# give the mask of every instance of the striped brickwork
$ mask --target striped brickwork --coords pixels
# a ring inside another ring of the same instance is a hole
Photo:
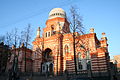
[[[54,73],[58,73],[63,72],[66,70],[68,70],[70,72],[75,72],[75,68],[73,54],[73,49],[72,38],[71,40],[72,36],[70,37],[67,36],[72,34],[67,34],[60,37],[63,37],[65,38],[57,38],[62,34],[58,35],[58,33],[55,37],[54,39],[53,37],[46,40],[45,41],[44,46],[45,44],[44,48],[47,49],[45,48],[49,48],[53,51],[52,52],[54,59],[53,61],[54,65]],[[91,59],[91,68],[93,71],[94,72],[100,72],[98,71],[104,72],[108,71],[108,67],[109,55],[110,54],[106,55],[107,51],[106,49],[108,48],[101,48],[101,47],[97,45],[98,40],[96,40],[96,34],[87,34],[83,36],[79,36],[82,37],[84,41],[81,42],[81,40],[79,40],[80,38],[78,39],[79,43],[79,45],[78,46],[82,44],[84,44],[86,49],[81,48],[77,47],[79,48],[76,48],[76,56],[78,59],[78,52],[81,52],[83,60],[85,58],[87,58],[85,53],[86,53],[88,49],[89,51],[89,52]],[[65,53],[65,48],[66,44],[68,47],[68,51],[69,52]],[[34,65],[38,65],[36,62]],[[34,69],[36,70],[34,71],[40,71],[38,70]],[[55,40],[50,40],[53,39]]]
[[[41,65],[42,61],[39,59],[38,60],[34,60],[32,70],[33,68],[33,72],[41,72]]]
[[[43,30],[43,36],[41,37],[37,37],[33,42],[34,48],[33,48],[34,50],[38,48],[44,52],[47,49],[51,50],[52,55],[53,59],[51,62],[54,64],[53,69],[55,74],[63,72],[66,70],[72,73],[76,72],[75,71],[74,59],[73,44],[73,33],[70,33],[69,24],[69,23],[66,18],[54,17],[56,18],[48,19],[46,22],[46,26]],[[109,66],[108,61],[109,63],[109,54],[107,49],[108,49],[107,39],[106,37],[102,37],[102,39],[100,40],[97,39],[96,32],[95,34],[94,31],[92,33],[81,35],[78,34],[80,33],[75,32],[75,45],[76,57],[77,59],[75,60],[78,60],[79,56],[78,55],[79,52],[81,55],[81,59],[89,59],[91,62],[91,70],[95,72],[99,72],[99,71],[103,72],[108,71]],[[36,62],[34,60],[34,66],[35,64],[34,70],[36,71],[40,71],[35,68],[41,67],[39,66],[41,65]],[[40,63],[45,63],[45,59],[40,59],[39,63]],[[35,45],[39,45],[41,47],[39,47]],[[43,55],[42,53],[41,57]],[[89,53],[89,58],[88,56]],[[86,72],[85,70],[84,72]],[[36,44],[37,43],[39,44]],[[77,64],[78,66],[78,63]]]
[[[74,73],[75,71],[75,69],[74,60],[66,60],[66,68],[68,72],[70,72]]]

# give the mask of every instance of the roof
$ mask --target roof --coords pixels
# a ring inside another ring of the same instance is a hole
[[[57,17],[66,18],[66,14],[64,10],[61,8],[55,8],[51,10],[49,14],[49,19],[52,19]]]

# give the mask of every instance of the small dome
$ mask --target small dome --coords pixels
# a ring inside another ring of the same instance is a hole
[[[51,10],[49,14],[49,19],[56,18],[57,17],[66,18],[66,14],[64,10],[61,8],[55,8]]]

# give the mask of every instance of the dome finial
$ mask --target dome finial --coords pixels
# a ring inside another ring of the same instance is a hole
[[[104,40],[107,40],[106,33],[104,31],[102,34],[102,38],[100,39]]]
[[[105,37],[106,33],[104,32],[103,31],[102,36]]]
[[[90,28],[90,33],[94,33],[94,28]]]

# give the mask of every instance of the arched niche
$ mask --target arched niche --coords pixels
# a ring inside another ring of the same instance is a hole
[[[52,54],[52,50],[50,48],[46,48],[44,51],[43,56],[43,60],[46,62],[52,61],[52,57],[53,59]]]
[[[65,45],[64,50],[64,55],[62,56],[67,56],[68,52],[69,54],[69,49],[68,45]]]

